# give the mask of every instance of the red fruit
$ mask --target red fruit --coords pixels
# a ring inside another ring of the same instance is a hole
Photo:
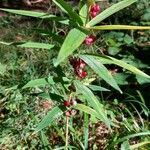
[[[68,101],[64,101],[64,106],[69,107],[70,106],[70,102]]]
[[[100,10],[100,6],[96,4],[95,4],[91,6],[90,12],[94,12],[98,13]]]
[[[84,41],[85,44],[90,46],[91,45],[95,42],[96,38],[95,36],[91,35],[89,37],[88,35]]]

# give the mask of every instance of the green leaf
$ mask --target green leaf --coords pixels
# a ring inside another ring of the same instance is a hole
[[[44,49],[48,49],[49,50],[55,46],[51,44],[42,43],[34,42],[13,42],[9,43],[5,42],[0,42],[0,44],[3,44],[8,46],[12,45],[23,48],[32,48],[41,49],[39,48]]]
[[[115,55],[121,51],[122,50],[118,47],[109,47],[108,49],[108,53],[111,55]]]
[[[51,15],[46,13],[40,12],[30,11],[26,10],[22,10],[8,9],[4,9],[0,8],[0,10],[15,14],[20,15],[32,17],[40,18],[44,19],[49,18],[56,18],[56,16],[55,15]]]
[[[120,138],[117,140],[116,140],[113,142],[108,146],[108,149],[116,145],[117,144],[122,142],[131,138],[134,138],[140,136],[142,138],[141,136],[145,136],[148,135],[146,136],[150,135],[150,132],[148,131],[146,132],[142,132],[134,134],[128,135],[122,138]]]
[[[101,26],[87,27],[88,29],[97,30],[150,30],[150,26],[137,26],[123,25],[103,25]]]
[[[57,106],[55,107],[43,118],[41,122],[40,122],[35,130],[35,132],[37,132],[41,130],[50,125],[51,125],[51,122],[52,124],[54,120],[55,122],[56,118],[57,118],[63,114],[63,112],[62,108],[61,108]]]
[[[90,115],[92,115],[97,118],[99,118],[99,116],[97,112],[93,109],[90,107],[83,104],[77,104],[77,105],[73,107],[76,109],[82,111]]]
[[[71,30],[68,34],[61,48],[56,61],[55,63],[55,67],[56,66],[71,54],[81,45],[86,37],[86,34],[81,31],[78,29],[75,28]]]
[[[116,81],[118,85],[127,85],[128,84],[127,79],[129,76],[128,74],[122,73],[115,73],[113,76]]]
[[[121,145],[121,150],[131,150],[130,145],[128,141],[124,141]]]
[[[120,2],[118,2],[118,3],[113,5],[105,10],[94,18],[89,22],[87,23],[86,27],[90,27],[93,26],[107,18],[113,14],[125,8],[126,7],[127,7],[133,3],[137,1],[138,0],[124,0]]]
[[[92,106],[94,110],[98,113],[98,118],[102,121],[110,128],[110,121],[107,117],[106,111],[103,106],[97,99],[89,88],[88,88],[80,82],[79,81],[75,81],[75,86],[78,92],[78,93],[82,94],[90,105],[91,106]]]
[[[126,69],[130,71],[135,74],[142,76],[146,78],[149,78],[150,80],[150,76],[146,74],[140,70],[133,66],[129,64],[128,64],[125,62],[121,60],[119,60],[115,58],[108,56],[104,55],[106,56],[102,55],[98,55],[100,56],[95,56],[95,58],[102,62],[104,64],[114,64],[121,67]]]
[[[53,77],[51,76],[47,78],[42,78],[29,81],[27,84],[22,87],[22,89],[34,87],[41,87],[45,86],[49,84],[53,84],[56,82],[53,81]]]
[[[94,85],[88,85],[89,88],[93,91],[110,91],[110,90],[100,86]]]
[[[84,4],[80,10],[79,14],[81,19],[83,20],[81,21],[85,24],[83,25],[86,25],[87,18],[88,10],[87,4]]]
[[[88,55],[80,55],[80,58],[86,62],[91,68],[92,69],[104,80],[110,85],[121,93],[122,93],[121,89],[119,87],[111,74],[103,64],[92,56]]]
[[[81,25],[84,23],[82,21],[78,14],[74,11],[73,10],[72,6],[71,6],[63,0],[53,0],[53,2],[57,5],[63,10],[65,10],[66,13],[67,11],[67,13],[70,17],[71,18],[75,21],[76,21]]]
[[[28,42],[21,44],[17,45],[18,47],[27,48],[34,48],[41,49],[39,48],[44,49],[50,49],[54,47],[54,45],[50,44],[43,43],[33,42]]]

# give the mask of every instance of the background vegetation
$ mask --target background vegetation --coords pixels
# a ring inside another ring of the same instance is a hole
[[[57,102],[60,99],[59,94],[52,94],[56,87],[45,86],[23,89],[21,88],[30,80],[52,76],[58,76],[62,73],[73,76],[71,64],[70,66],[67,62],[67,65],[63,64],[63,68],[55,68],[54,69],[52,59],[58,55],[58,48],[52,50],[24,48],[13,46],[0,45],[0,150],[6,150],[47,149],[64,149],[65,141],[65,122],[66,118],[65,114],[60,120],[60,118],[49,127],[37,133],[34,133],[34,129],[40,121],[53,107]],[[93,90],[95,95],[101,98],[101,102],[109,111],[110,118],[115,120],[117,126],[112,128],[111,132],[103,122],[91,118],[88,133],[89,137],[88,144],[88,149],[97,149],[101,150],[106,149],[143,149],[148,150],[150,141],[149,133],[150,127],[149,121],[150,95],[150,80],[140,76],[131,74],[130,72],[114,65],[107,65],[108,70],[110,71],[123,92],[123,94],[120,94],[112,88],[102,81],[98,79],[92,83],[97,86],[99,85],[106,88],[100,88],[96,87]],[[135,66],[144,72],[148,74],[150,73],[150,62],[149,60],[150,54],[149,50],[150,46],[150,31],[131,31],[118,31],[105,31],[97,32],[97,41],[90,49],[83,45],[81,48],[84,51],[93,51],[98,54],[107,54]],[[56,38],[60,41],[57,45],[61,44],[68,31],[67,27],[56,22],[50,22],[46,20],[39,20],[35,18],[24,17],[20,16],[3,13],[1,11],[0,24],[0,41],[10,42],[35,41],[55,44],[51,37],[52,33],[56,33]],[[140,25],[150,26],[150,4],[149,0],[139,0],[138,2],[103,21],[102,24],[117,24]],[[69,128],[70,133],[69,136],[69,149],[84,149],[84,142],[85,136],[83,123],[85,118],[84,113],[77,111],[77,114],[70,119]],[[101,9],[104,10],[112,4],[118,2],[118,0],[100,1]],[[52,3],[48,11],[61,16],[62,12]],[[95,78],[95,74],[88,68],[89,79]],[[57,89],[61,89],[62,84],[57,84],[57,88]],[[70,4],[74,5],[74,1]],[[45,93],[52,93],[48,95]]]

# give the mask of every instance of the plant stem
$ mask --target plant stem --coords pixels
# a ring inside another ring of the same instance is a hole
[[[84,150],[87,150],[88,148],[88,136],[89,128],[88,130],[89,124],[89,115],[85,113],[84,114]]]
[[[69,129],[68,131],[69,125],[69,118],[70,117],[66,116],[66,135],[65,146],[65,150],[68,150],[68,137]]]
[[[68,138],[69,130],[69,118],[71,117],[67,116],[66,117],[66,133],[65,146],[65,150],[68,150],[68,144],[69,136]],[[69,102],[70,102],[72,97],[72,93],[70,93],[69,98]]]

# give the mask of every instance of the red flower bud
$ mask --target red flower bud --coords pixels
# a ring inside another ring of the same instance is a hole
[[[92,35],[89,36],[88,35],[84,41],[85,44],[90,46],[91,45],[96,41],[96,37]]]
[[[78,73],[77,76],[82,79],[86,77],[87,76],[87,72],[82,70],[83,69],[79,69],[77,73]]]
[[[91,6],[90,12],[97,12],[97,14],[100,10],[100,6],[96,4],[95,4]]]
[[[68,101],[64,101],[64,106],[69,107],[70,106],[70,102]]]
[[[90,12],[90,16],[93,18],[97,16],[97,12]]]
[[[66,111],[65,113],[66,117],[71,117],[71,112],[70,111]]]
[[[77,101],[73,99],[72,99],[70,103],[73,107],[74,106],[77,105]]]

